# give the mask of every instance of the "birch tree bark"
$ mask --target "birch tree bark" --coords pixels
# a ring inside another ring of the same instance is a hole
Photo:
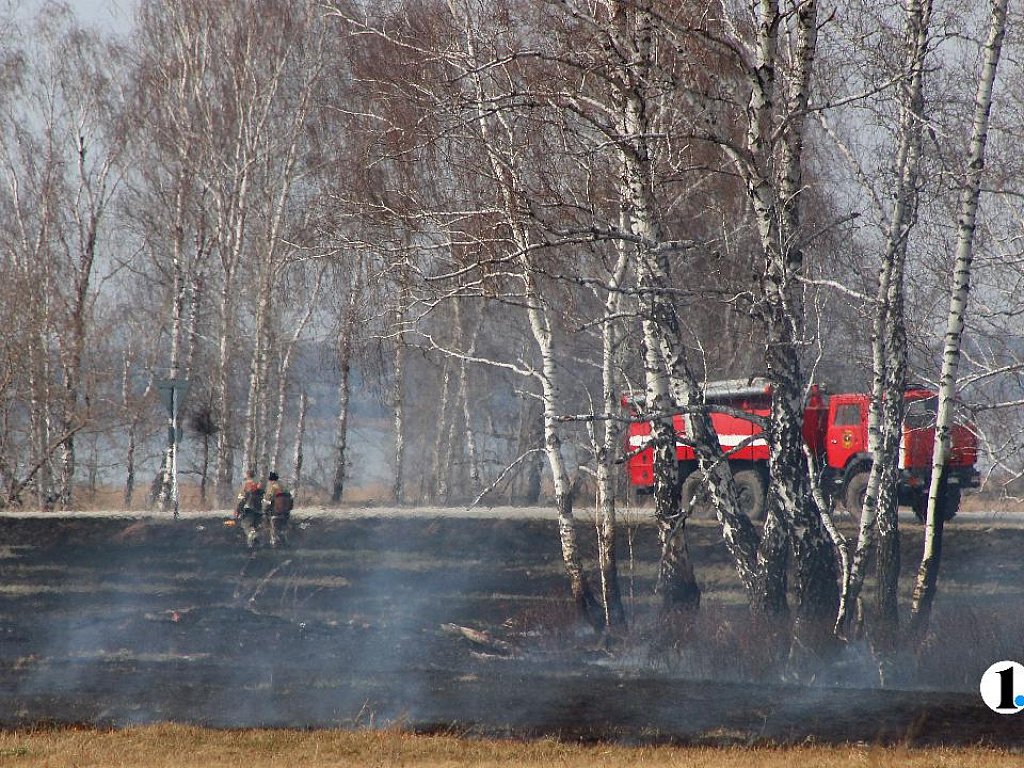
[[[450,425],[454,417],[453,412],[458,405],[455,394],[453,369],[459,364],[454,360],[446,357],[441,362],[441,377],[437,402],[437,412],[436,427],[433,434],[433,442],[431,454],[431,474],[428,498],[431,503],[447,503],[449,492],[449,463],[452,449],[451,440],[452,432]],[[454,346],[459,349],[461,341],[458,325],[455,326],[456,337]]]
[[[223,1],[206,4],[185,3],[174,6],[148,1],[140,4],[138,31],[141,59],[138,77],[141,127],[149,142],[140,142],[139,150],[149,193],[148,211],[138,214],[148,220],[151,231],[148,244],[158,264],[166,257],[169,264],[165,271],[172,292],[168,368],[176,374],[181,366],[184,285],[204,274],[210,279],[219,327],[210,330],[215,350],[213,369],[208,373],[212,410],[205,422],[217,426],[214,471],[218,502],[226,504],[233,487],[232,471],[237,419],[233,411],[236,376],[236,278],[241,260],[252,173],[251,151],[244,139],[241,114],[251,106],[249,96],[239,93],[228,69],[236,42],[228,30],[232,13]],[[170,256],[162,255],[167,232],[171,233]],[[194,238],[196,246],[187,260],[187,243]],[[205,268],[205,260],[216,260],[216,267]]]
[[[542,304],[532,273],[528,270],[524,276],[531,308],[528,313],[542,363],[542,369],[539,376],[543,394],[544,420],[544,444],[552,475],[557,522],[564,566],[569,579],[570,588],[580,616],[594,627],[603,627],[602,611],[592,592],[582,564],[573,511],[575,493],[568,471],[563,453],[560,420],[567,411],[561,398],[561,379],[555,338],[549,320],[539,308]]]
[[[837,561],[832,546],[811,493],[802,437],[804,395],[807,383],[801,360],[801,349],[804,343],[804,309],[800,282],[804,269],[801,223],[804,137],[818,36],[818,4],[813,0],[804,0],[784,14],[776,0],[762,0],[754,6],[753,56],[747,81],[750,88],[745,121],[746,141],[742,152],[727,142],[721,144],[745,182],[764,255],[760,308],[767,333],[765,364],[773,384],[770,425],[766,433],[770,448],[767,521],[760,548],[758,600],[779,610],[778,595],[785,593],[788,549],[793,549],[796,607],[793,649],[809,649],[813,654],[829,645],[839,600]],[[785,59],[780,41],[787,42]]]
[[[138,446],[138,435],[143,415],[140,411],[138,402],[146,402],[153,386],[154,378],[152,374],[147,376],[145,389],[137,398],[133,395],[132,374],[137,361],[130,344],[124,351],[122,375],[122,403],[124,411],[124,418],[127,428],[125,454],[125,476],[123,500],[125,509],[131,509],[136,485],[136,454]],[[152,361],[149,361],[147,366],[152,372]]]
[[[469,367],[465,359],[460,359],[457,364],[456,401],[459,409],[458,416],[452,414],[448,441],[450,457],[456,456],[456,447],[460,442],[465,446],[461,452],[466,467],[466,471],[459,471],[455,496],[473,498],[481,491],[481,479],[477,458],[476,434],[472,410],[470,406],[471,390]],[[455,322],[463,339],[461,347],[465,348],[469,357],[476,356],[477,341],[482,318],[472,311],[472,306],[463,309],[463,302],[456,300],[455,305]],[[454,476],[449,459],[448,476]]]
[[[54,268],[48,245],[56,227],[58,193],[51,169],[55,161],[54,146],[40,141],[24,128],[35,121],[24,101],[32,102],[22,94],[29,88],[31,72],[15,69],[9,75],[1,102],[3,109],[1,158],[3,163],[4,198],[8,211],[4,218],[5,278],[24,300],[19,317],[10,316],[8,328],[17,332],[10,340],[14,360],[21,361],[9,370],[23,370],[24,380],[21,396],[27,409],[27,437],[20,456],[9,446],[11,475],[6,485],[6,503],[22,503],[21,491],[30,484],[39,507],[49,503],[54,481],[52,454],[49,448],[54,402],[51,396],[52,364],[46,340],[53,326]],[[22,478],[17,468],[19,464],[36,467],[31,479]],[[12,408],[19,398],[12,398]]]
[[[284,414],[271,410],[273,374],[279,375],[278,392],[288,371],[280,365],[287,353],[274,347],[286,319],[292,311],[285,289],[289,256],[293,255],[299,239],[292,225],[295,187],[303,182],[307,132],[314,106],[314,95],[322,83],[325,58],[324,36],[315,13],[306,8],[285,3],[270,3],[249,14],[260,18],[260,24],[251,23],[241,43],[262,53],[249,64],[253,104],[239,116],[258,184],[254,191],[254,211],[264,226],[250,234],[257,257],[254,355],[250,358],[249,385],[243,453],[245,466],[268,466],[279,450],[272,445],[274,431]],[[276,353],[279,362],[276,372],[271,364]]]
[[[269,367],[275,312],[272,287],[279,278],[283,254],[280,241],[286,229],[310,105],[310,95],[321,70],[320,40],[303,9],[278,2],[261,4],[259,11],[220,0],[202,5],[188,3],[172,8],[144,2],[139,24],[156,39],[168,43],[161,46],[162,67],[176,79],[168,82],[168,97],[183,109],[168,108],[163,129],[171,145],[179,147],[198,192],[186,201],[208,234],[209,254],[218,259],[216,353],[210,388],[215,392],[213,421],[218,425],[215,470],[219,501],[225,504],[233,484],[235,450],[240,446],[244,462],[254,465],[268,460]],[[238,337],[248,321],[240,310],[253,305],[251,350]],[[248,391],[241,420],[235,412],[236,392]]]
[[[394,311],[394,365],[392,373],[393,378],[391,390],[392,418],[394,439],[392,496],[395,504],[402,505],[406,500],[405,474],[406,434],[405,402],[407,341],[406,336],[406,315],[410,302],[410,277],[404,265],[399,267],[398,280],[398,297]]]
[[[276,404],[271,413],[272,440],[270,445],[268,467],[281,467],[282,439],[288,392],[294,358],[299,342],[307,328],[314,312],[318,306],[325,272],[321,270],[317,272],[312,290],[304,293],[307,302],[298,321],[294,324],[292,333],[282,345],[279,351],[280,355],[277,373],[277,385]],[[289,309],[283,308],[282,314]]]
[[[361,259],[357,261],[350,269],[343,311],[341,315],[336,344],[336,349],[339,371],[338,396],[338,411],[334,449],[334,466],[331,499],[331,504],[339,504],[343,496],[347,472],[348,456],[348,428],[350,413],[351,391],[351,378],[357,322],[360,316],[359,309],[362,293]]]
[[[904,276],[909,237],[916,222],[922,135],[925,124],[923,93],[931,13],[931,0],[916,0],[907,4],[904,40],[905,49],[895,167],[897,181],[879,273],[871,340],[873,377],[868,426],[868,447],[872,461],[847,591],[843,597],[837,626],[841,628],[847,623],[846,605],[858,605],[874,534],[878,531],[877,588],[877,614],[873,633],[878,652],[885,658],[892,656],[898,636],[899,618],[897,599],[900,562],[897,489],[899,452],[902,441],[907,367],[907,347],[904,308]],[[862,617],[865,611],[858,607],[853,616]]]
[[[654,179],[650,123],[654,103],[648,92],[653,79],[654,23],[649,11],[618,2],[607,2],[606,7],[614,43],[609,47],[622,58],[610,60],[613,108],[616,113],[616,134],[610,137],[617,149],[621,171],[619,193],[627,229],[635,237],[636,265],[644,343],[645,408],[653,414],[670,414],[677,405],[689,406],[693,380],[680,349],[680,327],[677,312],[666,292],[670,286],[668,255],[652,191]],[[670,415],[652,419],[655,462],[655,511],[661,547],[658,587],[665,609],[696,608],[700,602],[700,594],[689,553],[685,530],[687,510],[680,509],[680,484],[675,429]],[[691,439],[700,439],[689,414],[685,418]]]
[[[967,315],[977,218],[985,168],[986,150],[996,77],[1006,32],[1008,0],[991,0],[988,32],[975,100],[971,138],[968,147],[959,205],[956,249],[953,262],[949,307],[939,381],[938,404],[923,552],[914,587],[908,638],[915,644],[922,642],[927,631],[937,588],[942,551],[943,526],[946,514],[947,477],[944,468],[950,456],[950,433],[953,422],[964,328]]]
[[[307,393],[303,390],[300,395],[293,453],[292,471],[293,487],[293,496],[297,496],[302,488],[304,477],[303,473],[304,465],[304,447],[306,423],[309,400]]]
[[[611,629],[623,627],[626,623],[619,579],[616,550],[617,536],[616,478],[615,465],[620,443],[620,430],[615,428],[612,421],[607,421],[599,435],[594,435],[597,495],[598,556],[605,626]],[[622,334],[619,318],[624,304],[622,291],[631,259],[629,249],[623,242],[618,245],[618,257],[608,282],[601,333],[601,349],[602,401],[604,413],[613,414],[619,406],[621,352]]]
[[[199,316],[203,301],[204,274],[212,270],[207,262],[210,256],[198,171],[210,162],[209,143],[196,140],[210,123],[204,96],[207,88],[208,55],[204,35],[204,21],[187,7],[173,10],[152,2],[140,5],[135,45],[138,56],[133,74],[133,95],[131,157],[136,172],[130,176],[131,194],[124,210],[126,219],[135,223],[148,261],[151,279],[163,294],[167,317],[159,325],[163,333],[156,345],[162,349],[159,378],[191,378],[200,333]],[[169,434],[158,476],[155,498],[165,510],[172,507],[174,454],[178,447]],[[205,460],[200,486],[205,490]],[[205,451],[209,434],[203,436]]]
[[[673,96],[685,101],[686,89],[680,84],[695,74],[679,64],[692,53],[698,61],[703,52],[693,49],[692,40],[673,40],[674,45],[656,48],[660,38],[675,24],[686,27],[691,20],[685,11],[665,6],[655,10],[606,1],[598,12],[583,4],[567,4],[577,30],[593,31],[592,48],[584,44],[580,32],[570,34],[580,54],[564,57],[571,83],[574,66],[590,86],[585,93],[568,91],[558,94],[554,106],[583,121],[605,142],[594,149],[612,148],[622,177],[617,196],[631,223],[621,229],[609,224],[598,230],[608,239],[625,238],[636,251],[638,286],[644,324],[648,407],[655,421],[676,409],[684,412],[688,440],[696,446],[701,468],[723,527],[723,534],[751,600],[760,612],[769,601],[755,598],[758,571],[757,550],[760,538],[749,519],[740,511],[730,470],[704,407],[701,385],[688,360],[681,335],[683,324],[670,298],[680,292],[670,279],[669,258],[683,259],[703,252],[698,243],[666,241],[658,211],[671,204],[684,205],[683,201],[658,200],[653,193],[664,183],[664,172],[695,162],[691,156],[673,156],[665,138],[692,124],[692,117],[677,115],[671,107]],[[658,516],[681,518],[672,512],[672,480],[656,485]],[[674,441],[665,418],[662,437],[655,442],[666,447],[663,463],[669,476],[675,469]],[[785,609],[785,585],[782,581],[773,593]],[[663,400],[665,411],[649,405],[664,394],[667,382],[668,397]],[[663,562],[672,571],[671,546],[663,554]],[[679,527],[667,521],[663,531],[678,531]],[[672,69],[673,56],[679,69]]]

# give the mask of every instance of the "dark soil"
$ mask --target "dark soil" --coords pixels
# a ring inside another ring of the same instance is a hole
[[[744,630],[746,612],[713,523],[692,526],[692,545],[705,590],[703,623],[695,630],[653,631],[654,528],[635,525],[623,539],[622,567],[633,631],[611,643],[576,625],[569,605],[554,524],[548,521],[387,518],[336,520],[296,517],[290,548],[247,554],[235,530],[219,519],[163,521],[0,518],[0,728],[66,723],[111,726],[168,721],[223,727],[401,727],[418,731],[679,743],[838,742],[1022,745],[1024,718],[989,712],[976,690],[985,667],[1003,658],[1024,659],[1021,561],[1024,529],[975,525],[948,528],[944,588],[936,613],[936,633],[924,656],[906,659],[899,689],[879,689],[870,653],[853,645],[812,680],[785,683],[777,670],[758,667],[757,639]],[[910,533],[904,559],[911,577],[920,540]]]

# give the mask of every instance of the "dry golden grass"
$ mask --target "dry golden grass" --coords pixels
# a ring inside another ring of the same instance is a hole
[[[112,767],[155,768],[255,768],[286,765],[320,768],[341,766],[455,768],[459,766],[537,768],[622,768],[634,766],[684,768],[802,768],[840,768],[868,766],[879,768],[1004,768],[1024,765],[1024,755],[985,749],[910,749],[872,746],[767,748],[711,747],[632,747],[608,745],[579,745],[548,741],[514,741],[463,739],[446,736],[416,736],[397,731],[281,730],[213,730],[177,725],[160,725],[109,731],[67,728],[0,732],[0,766],[13,768]]]

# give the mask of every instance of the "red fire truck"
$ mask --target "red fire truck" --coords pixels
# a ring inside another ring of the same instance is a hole
[[[818,385],[812,387],[804,411],[803,437],[822,468],[822,489],[839,499],[854,518],[858,520],[872,462],[867,450],[868,394],[828,394]],[[923,519],[929,489],[937,397],[934,391],[919,387],[907,388],[903,437],[899,455],[900,478],[898,486],[899,503],[910,507]],[[753,520],[763,517],[768,474],[768,446],[757,424],[736,414],[713,412],[709,415],[723,451],[728,453],[742,507]],[[956,423],[951,432],[952,449],[946,478],[943,505],[947,519],[959,508],[961,489],[979,486],[977,438],[969,424]],[[767,418],[769,414],[772,386],[765,378],[710,382],[705,390],[705,402]],[[650,442],[651,423],[633,422],[627,432],[627,467],[630,484],[642,493],[653,490],[653,448],[645,447]],[[681,475],[683,504],[693,503],[696,516],[713,514],[703,494],[704,483],[692,448],[677,442],[676,452]],[[636,417],[642,409],[639,401],[624,396],[623,403]],[[673,423],[679,435],[685,434],[682,416],[676,416]]]

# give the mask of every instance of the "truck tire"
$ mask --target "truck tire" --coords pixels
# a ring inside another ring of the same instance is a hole
[[[952,520],[958,512],[961,501],[961,488],[947,488],[945,492],[945,496],[943,500],[943,507],[944,521]]]
[[[923,492],[918,492],[915,496],[911,505],[912,509],[917,520],[922,524],[926,522],[928,495],[927,490]]]
[[[869,472],[859,472],[850,478],[847,485],[844,497],[844,505],[853,522],[859,526],[869,477]]]
[[[763,520],[766,506],[766,490],[760,473],[755,470],[745,470],[734,473],[734,479],[740,510],[746,514],[751,520]]]
[[[961,501],[961,488],[946,488],[944,495],[940,500],[940,509],[943,516],[943,522],[948,521],[953,519],[958,511]],[[928,492],[924,490],[915,501],[913,508],[916,518],[922,523],[926,523],[928,496]]]
[[[681,489],[681,506],[684,513],[689,509],[689,516],[693,518],[706,519],[714,516],[713,506],[707,493],[704,478],[700,471],[694,471],[684,479]]]

